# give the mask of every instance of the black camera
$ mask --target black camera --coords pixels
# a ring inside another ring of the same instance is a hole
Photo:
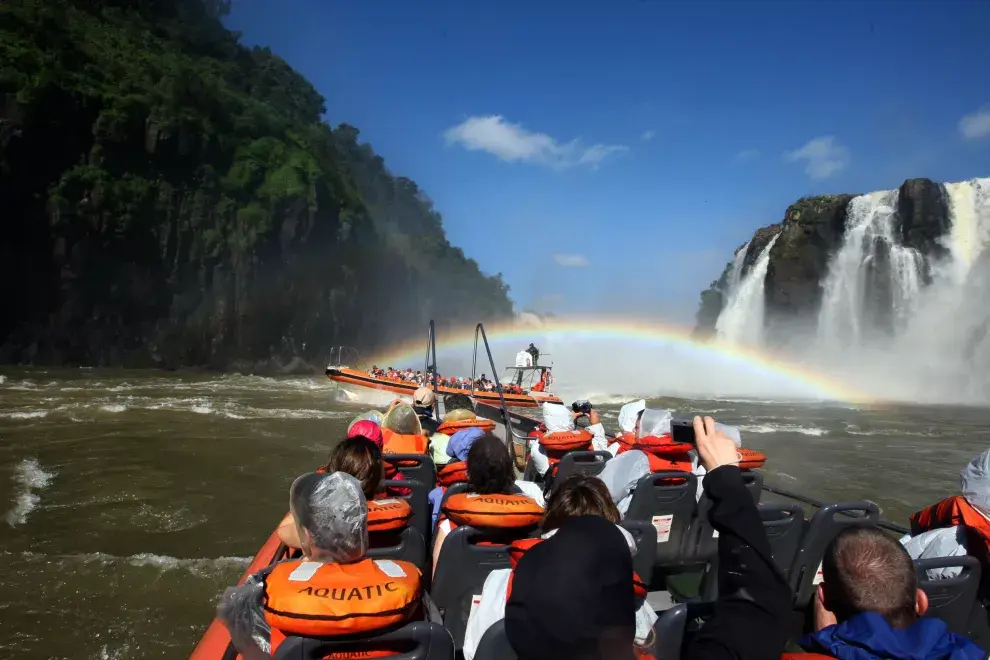
[[[572,403],[572,411],[575,413],[579,413],[587,415],[590,415],[592,408],[592,404],[588,401],[580,401]]]

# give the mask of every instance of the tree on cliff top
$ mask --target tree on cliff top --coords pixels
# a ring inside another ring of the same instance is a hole
[[[232,359],[295,355],[318,357],[332,344],[374,345],[416,335],[430,317],[456,324],[509,316],[511,307],[501,275],[489,277],[446,239],[440,215],[412,180],[392,175],[369,145],[358,142],[358,130],[344,123],[332,131],[323,120],[324,100],[311,84],[267,48],[246,48],[218,20],[229,10],[229,0],[8,0],[0,5],[0,209],[6,219],[0,259],[6,309],[0,324],[0,360],[140,364],[225,364]]]

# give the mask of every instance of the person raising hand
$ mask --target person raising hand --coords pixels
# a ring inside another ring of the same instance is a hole
[[[740,460],[739,452],[733,439],[720,430],[712,417],[706,417],[694,416],[693,423],[698,452],[704,466],[709,473],[724,465],[738,465]]]

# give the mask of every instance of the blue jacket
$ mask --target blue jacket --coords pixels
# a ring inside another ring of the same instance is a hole
[[[836,625],[830,626],[802,638],[799,643],[805,651],[825,654],[843,660],[985,660],[988,654],[967,638],[951,632],[944,621],[933,618],[920,618],[907,629],[894,629],[881,615],[874,613],[863,613]]]
[[[466,461],[471,447],[485,432],[479,427],[470,427],[456,432],[450,437],[446,452],[448,456],[459,461]],[[445,489],[441,487],[435,487],[428,495],[432,516],[432,524],[436,526]]]

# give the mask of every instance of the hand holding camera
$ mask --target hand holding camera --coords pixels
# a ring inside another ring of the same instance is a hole
[[[572,414],[578,427],[582,428],[600,423],[600,417],[598,412],[594,410],[592,405],[589,401],[583,400],[572,403]],[[581,420],[581,418],[586,416],[587,420]]]

